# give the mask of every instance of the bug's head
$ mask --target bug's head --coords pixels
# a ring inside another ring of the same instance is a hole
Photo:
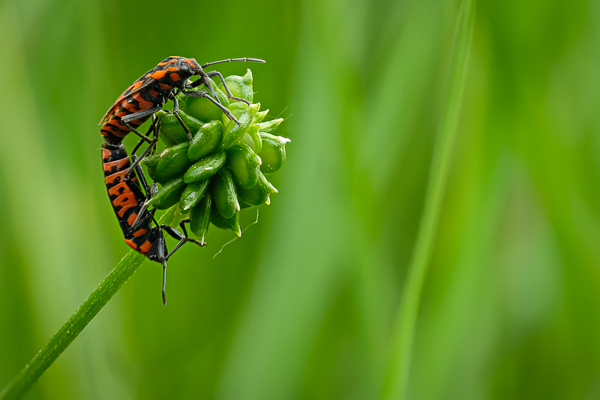
[[[199,75],[202,70],[201,66],[197,62],[194,58],[183,58],[183,57],[178,60],[178,66],[180,76],[186,80],[194,75]]]
[[[194,58],[188,58],[180,57],[177,62],[176,66],[178,75],[181,78],[175,82],[175,86],[182,87],[180,88],[186,87],[189,83],[189,78],[195,75],[199,75],[202,70],[201,66],[197,62]]]

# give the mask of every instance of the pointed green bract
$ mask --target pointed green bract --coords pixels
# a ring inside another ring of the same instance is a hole
[[[233,216],[229,218],[224,218],[217,209],[213,206],[210,216],[210,222],[219,229],[233,230],[240,238],[242,233],[239,221],[239,212],[235,212]]]
[[[259,154],[263,162],[260,168],[262,172],[267,174],[276,172],[281,169],[286,160],[285,144],[291,140],[279,136],[275,136],[267,133],[261,133],[262,143],[262,149]]]
[[[188,212],[193,207],[205,196],[209,183],[209,179],[204,180],[188,184],[184,190],[181,196],[180,203],[180,211],[184,213]]]
[[[277,189],[272,185],[260,171],[258,171],[258,179],[257,183],[253,188],[248,190],[240,188],[238,188],[237,192],[239,199],[248,204],[254,206],[258,206],[269,203],[270,194],[277,193]]]
[[[239,120],[239,125],[234,121],[229,122],[227,126],[223,135],[223,139],[222,148],[227,149],[238,142],[242,138],[250,124],[257,109],[257,107],[252,107],[252,106],[248,108],[241,111],[237,116],[235,112],[231,113]]]
[[[212,180],[212,190],[215,206],[221,215],[225,218],[230,218],[241,209],[240,208],[237,198],[237,192],[231,175],[226,168],[221,168]]]
[[[260,132],[262,132],[271,133],[277,129],[283,120],[284,119],[280,118],[278,119],[277,119],[265,122],[262,122],[259,124],[260,128],[259,127]]]
[[[253,124],[257,124],[264,120],[264,119],[267,115],[269,111],[268,108],[267,110],[261,111],[256,113],[252,122]]]
[[[212,195],[209,193],[203,197],[201,201],[192,208],[190,215],[190,227],[193,233],[198,237],[199,237],[202,244],[206,244],[205,237],[208,231],[211,217],[212,199]]]
[[[238,143],[243,143],[249,146],[254,152],[258,154],[262,149],[262,139],[259,133],[259,124],[251,124],[246,130],[243,136]]]
[[[261,164],[261,160],[250,147],[244,144],[239,143],[227,150],[227,162],[226,162],[235,184],[239,187],[245,189],[251,189],[258,182],[258,168]]]

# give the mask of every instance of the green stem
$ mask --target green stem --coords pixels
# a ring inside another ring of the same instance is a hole
[[[51,339],[4,389],[0,394],[0,400],[19,399],[26,393],[37,380],[71,343],[106,304],[129,279],[146,258],[142,255],[132,250],[126,255],[91,294],[79,308],[67,321]],[[160,218],[159,223],[172,223],[175,207],[173,207]]]
[[[464,0],[461,6],[453,47],[449,76],[448,88],[438,130],[432,161],[423,214],[408,274],[407,282],[397,312],[392,339],[392,350],[383,389],[383,398],[387,400],[406,398],[417,317],[424,279],[435,239],[450,162],[451,155],[459,113],[474,20],[475,0]]]

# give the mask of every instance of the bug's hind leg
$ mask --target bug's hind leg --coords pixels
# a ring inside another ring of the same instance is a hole
[[[205,246],[198,241],[188,237],[187,231],[185,227],[185,220],[179,224],[184,233],[182,233],[173,227],[166,225],[160,225],[158,230],[157,245],[157,260],[163,265],[163,281],[162,292],[163,304],[166,305],[166,279],[167,261],[184,243],[189,242],[195,243],[201,247]],[[167,253],[166,243],[162,232],[163,230],[171,236],[179,241],[175,247],[171,251]]]
[[[203,247],[206,245],[201,243],[197,240],[189,237],[187,231],[185,227],[185,221],[180,223],[180,226],[184,233],[182,233],[178,230],[170,226],[166,225],[160,225],[160,228],[171,236],[179,241],[175,247],[166,255],[167,261],[184,243],[189,242],[196,244],[201,247]]]

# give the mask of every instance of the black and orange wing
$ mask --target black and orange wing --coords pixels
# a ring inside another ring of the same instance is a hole
[[[116,109],[123,99],[136,93],[142,90],[147,87],[155,81],[152,77],[152,73],[154,70],[147,73],[141,77],[137,80],[124,91],[108,110],[103,117],[99,124],[102,125],[107,119],[111,112]]]

